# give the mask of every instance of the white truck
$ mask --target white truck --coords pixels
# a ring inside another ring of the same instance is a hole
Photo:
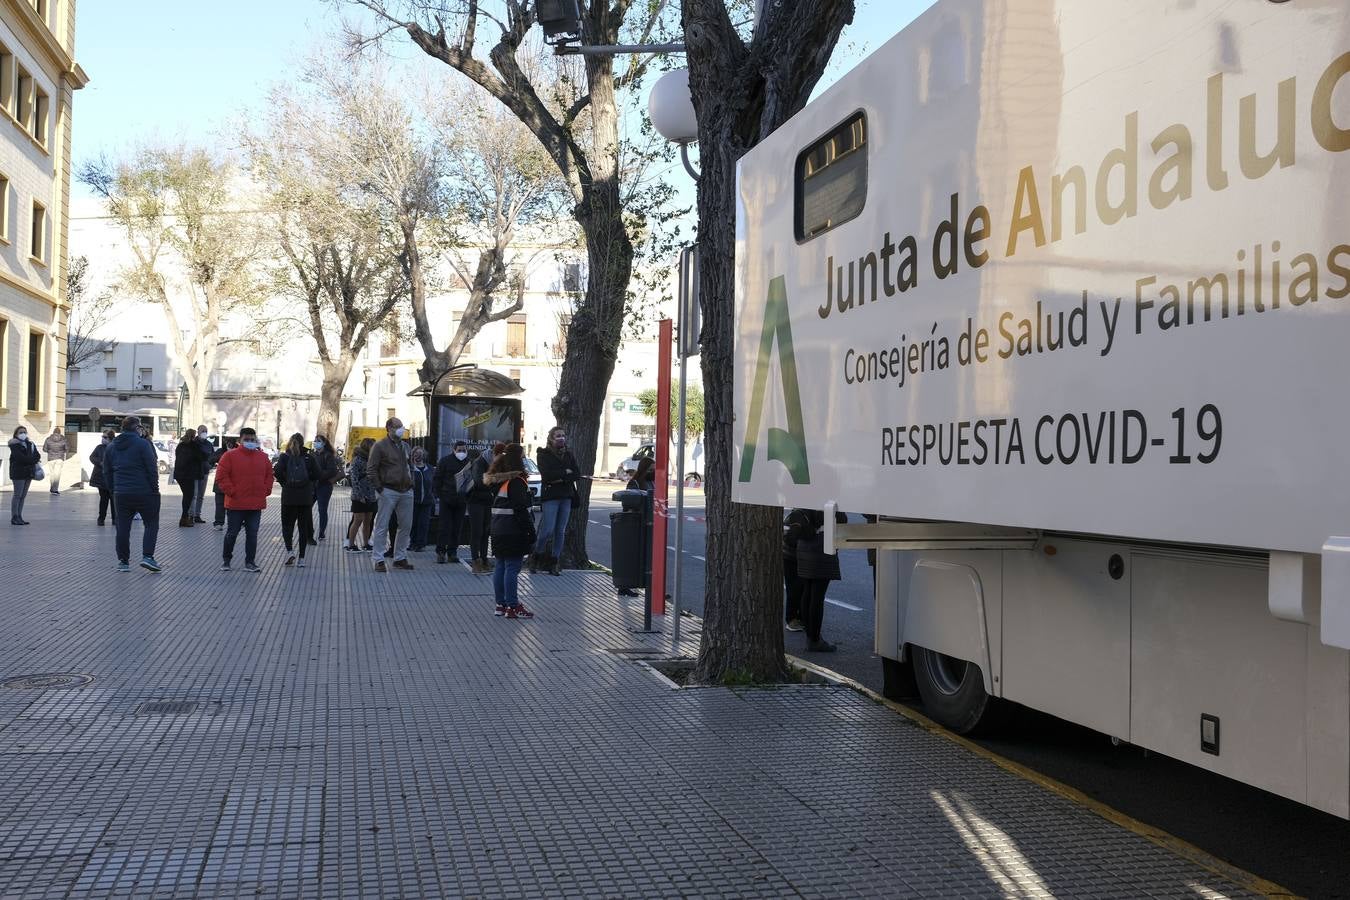
[[[826,536],[833,548],[877,547],[876,651],[886,660],[888,682],[909,667],[931,714],[961,732],[989,726],[1012,700],[1339,815],[1350,816],[1350,164],[1350,3],[1338,0],[941,0],[742,159],[738,179],[735,500],[873,514],[878,522],[840,526]]]

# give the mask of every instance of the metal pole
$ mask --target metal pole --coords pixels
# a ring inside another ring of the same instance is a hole
[[[687,382],[687,356],[681,351],[680,358],[680,367],[677,436],[677,467],[675,549],[673,580],[673,636],[672,649],[678,651],[680,636],[682,601],[682,574],[684,549],[683,540],[684,520],[686,392]]]

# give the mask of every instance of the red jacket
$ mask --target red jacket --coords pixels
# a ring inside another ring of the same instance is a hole
[[[225,495],[225,508],[236,510],[260,510],[265,509],[274,484],[273,470],[268,455],[261,450],[249,450],[241,446],[224,453],[216,469],[216,484]]]

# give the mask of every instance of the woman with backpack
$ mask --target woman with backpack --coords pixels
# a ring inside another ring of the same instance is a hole
[[[88,457],[92,466],[92,470],[89,483],[99,491],[99,509],[97,521],[97,526],[104,526],[109,511],[111,511],[113,525],[116,525],[117,519],[116,509],[113,503],[113,495],[109,489],[102,465],[108,446],[117,434],[111,429],[107,429],[103,433],[101,442]]]
[[[353,455],[348,472],[351,488],[351,517],[344,549],[351,552],[360,552],[371,550],[372,546],[370,542],[373,530],[374,519],[378,504],[378,496],[367,472],[367,462],[375,441],[371,438],[365,438],[359,445]],[[364,542],[358,538],[364,530]]]
[[[532,513],[533,500],[524,471],[524,450],[519,444],[511,443],[492,464],[483,478],[484,485],[495,494],[491,510],[491,543],[496,562],[493,572],[493,585],[496,604],[495,615],[513,619],[531,619],[535,616],[518,600],[518,579],[524,556],[529,553],[537,538]]]
[[[174,448],[173,480],[177,482],[182,492],[182,505],[179,527],[190,527],[194,525],[193,507],[196,500],[197,482],[202,479],[207,460],[196,429],[188,429]]]
[[[315,497],[315,488],[320,478],[320,469],[314,458],[305,446],[303,435],[295,432],[290,438],[285,450],[273,467],[275,481],[282,486],[281,505],[282,534],[286,550],[285,566],[304,567],[306,550],[313,536],[312,508]],[[297,559],[293,538],[297,525],[299,533]]]

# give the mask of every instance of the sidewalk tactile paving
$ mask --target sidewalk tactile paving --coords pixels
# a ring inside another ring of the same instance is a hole
[[[29,498],[30,527],[7,531],[0,560],[14,587],[0,601],[0,678],[45,673],[89,673],[96,681],[83,688],[0,691],[0,897],[631,897],[1248,896],[1238,885],[930,733],[849,689],[829,686],[672,690],[634,661],[668,649],[668,636],[632,634],[641,624],[641,602],[618,599],[603,573],[522,576],[522,594],[539,618],[517,623],[492,616],[490,580],[416,554],[417,571],[375,574],[366,555],[346,554],[334,539],[311,551],[306,569],[283,569],[278,510],[265,512],[258,574],[217,572],[221,535],[206,527],[161,529],[162,575],[115,573],[111,528],[95,528],[92,492]],[[697,623],[686,622],[684,649],[697,649]],[[334,509],[334,536],[347,517]]]

